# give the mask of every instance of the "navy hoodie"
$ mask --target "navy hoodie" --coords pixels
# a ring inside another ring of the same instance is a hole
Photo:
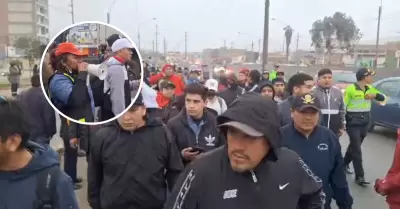
[[[28,148],[33,154],[32,160],[23,168],[17,171],[5,172],[0,170],[0,209],[34,209],[34,202],[36,199],[37,174],[42,170],[54,166],[59,166],[58,154],[48,146],[44,147],[33,143],[28,146]],[[79,209],[71,180],[63,171],[59,177],[59,181],[57,185],[58,206],[57,209]]]
[[[339,209],[349,209],[352,207],[353,201],[352,197],[351,197],[345,173],[345,170],[341,148],[338,137],[331,131],[325,127],[318,125],[308,138],[295,129],[293,122],[281,128],[282,140],[282,145],[296,152],[300,156],[316,175],[320,177],[324,186],[323,188],[326,195],[326,200],[325,209],[330,209],[331,198],[335,199]]]

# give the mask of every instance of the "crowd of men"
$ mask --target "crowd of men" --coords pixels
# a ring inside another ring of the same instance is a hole
[[[375,72],[363,67],[356,72],[357,82],[349,86],[343,95],[334,85],[331,69],[319,70],[317,82],[311,75],[299,72],[286,80],[283,71],[277,66],[270,72],[261,73],[256,70],[243,69],[236,75],[234,71],[225,68],[218,73],[218,77],[203,81],[198,71],[192,69],[186,77],[178,73],[177,66],[166,64],[158,74],[151,74],[144,65],[145,76],[140,94],[129,109],[118,119],[99,128],[88,137],[88,190],[87,200],[93,209],[197,209],[224,208],[240,209],[249,208],[320,209],[330,209],[332,200],[336,202],[339,209],[352,209],[353,199],[346,177],[346,173],[353,173],[348,164],[353,163],[355,183],[366,188],[370,182],[366,180],[363,168],[361,144],[366,136],[372,99],[384,104],[386,97],[371,85]],[[15,100],[2,97],[0,103],[0,209],[40,208],[79,209],[73,189],[79,189],[82,181],[76,174],[77,144],[82,137],[67,134],[76,131],[69,123],[64,128],[67,133],[63,138],[66,150],[74,153],[74,163],[65,159],[64,165],[65,173],[60,171],[58,155],[40,138],[53,136],[56,132],[44,133],[53,128],[42,128],[42,134],[34,134],[33,122],[27,123],[26,115],[28,111],[39,112],[47,111],[40,107],[27,106],[19,96]],[[386,198],[391,209],[400,209],[400,157],[400,146],[398,144],[392,169],[385,178],[376,180],[375,190]],[[343,158],[339,139],[345,131],[349,135],[350,144]],[[32,79],[32,89],[37,88],[37,80]],[[45,116],[31,114],[30,118],[45,118]]]

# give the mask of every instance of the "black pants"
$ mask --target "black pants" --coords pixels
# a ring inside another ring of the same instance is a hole
[[[350,142],[345,155],[344,160],[345,165],[349,165],[351,161],[352,162],[353,162],[354,171],[355,173],[355,177],[364,177],[364,171],[362,161],[362,151],[361,146],[367,134],[368,130],[368,126],[366,125],[364,126],[359,126],[347,127],[346,130],[349,137]]]
[[[12,83],[11,86],[11,92],[12,96],[17,96],[18,89],[19,85],[16,83]]]
[[[78,149],[76,148],[71,148],[71,147],[69,143],[69,139],[63,139],[64,143],[64,149],[65,147],[64,156],[64,172],[71,178],[73,182],[76,182],[77,180],[77,171],[78,153]]]

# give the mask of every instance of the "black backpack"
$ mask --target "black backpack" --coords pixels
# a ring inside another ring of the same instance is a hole
[[[99,79],[97,76],[90,76],[90,84],[94,99],[94,103],[96,107],[99,107],[104,105],[104,97],[110,92],[110,88],[105,94],[104,91],[104,80]]]
[[[36,199],[34,202],[34,209],[55,209],[59,208],[58,204],[58,200],[57,187],[61,173],[61,171],[59,165],[56,165],[49,167],[42,170],[38,173],[36,187]]]

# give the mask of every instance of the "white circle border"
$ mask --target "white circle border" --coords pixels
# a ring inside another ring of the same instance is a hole
[[[43,53],[40,62],[39,74],[40,78],[40,82],[41,88],[44,94],[47,101],[56,112],[68,120],[81,125],[102,125],[116,120],[120,117],[131,108],[141,92],[144,78],[143,65],[142,63],[143,61],[142,57],[136,44],[127,34],[117,27],[100,21],[83,21],[73,24],[69,25],[59,32],[50,40]],[[139,63],[141,70],[141,76],[138,90],[130,105],[122,112],[116,116],[110,119],[104,121],[94,122],[82,122],[71,118],[63,113],[54,106],[49,97],[44,87],[42,74],[43,64],[46,54],[49,48],[57,37],[66,30],[76,26],[82,25],[83,24],[100,24],[112,28],[120,33],[131,42],[138,55],[140,63]]]

